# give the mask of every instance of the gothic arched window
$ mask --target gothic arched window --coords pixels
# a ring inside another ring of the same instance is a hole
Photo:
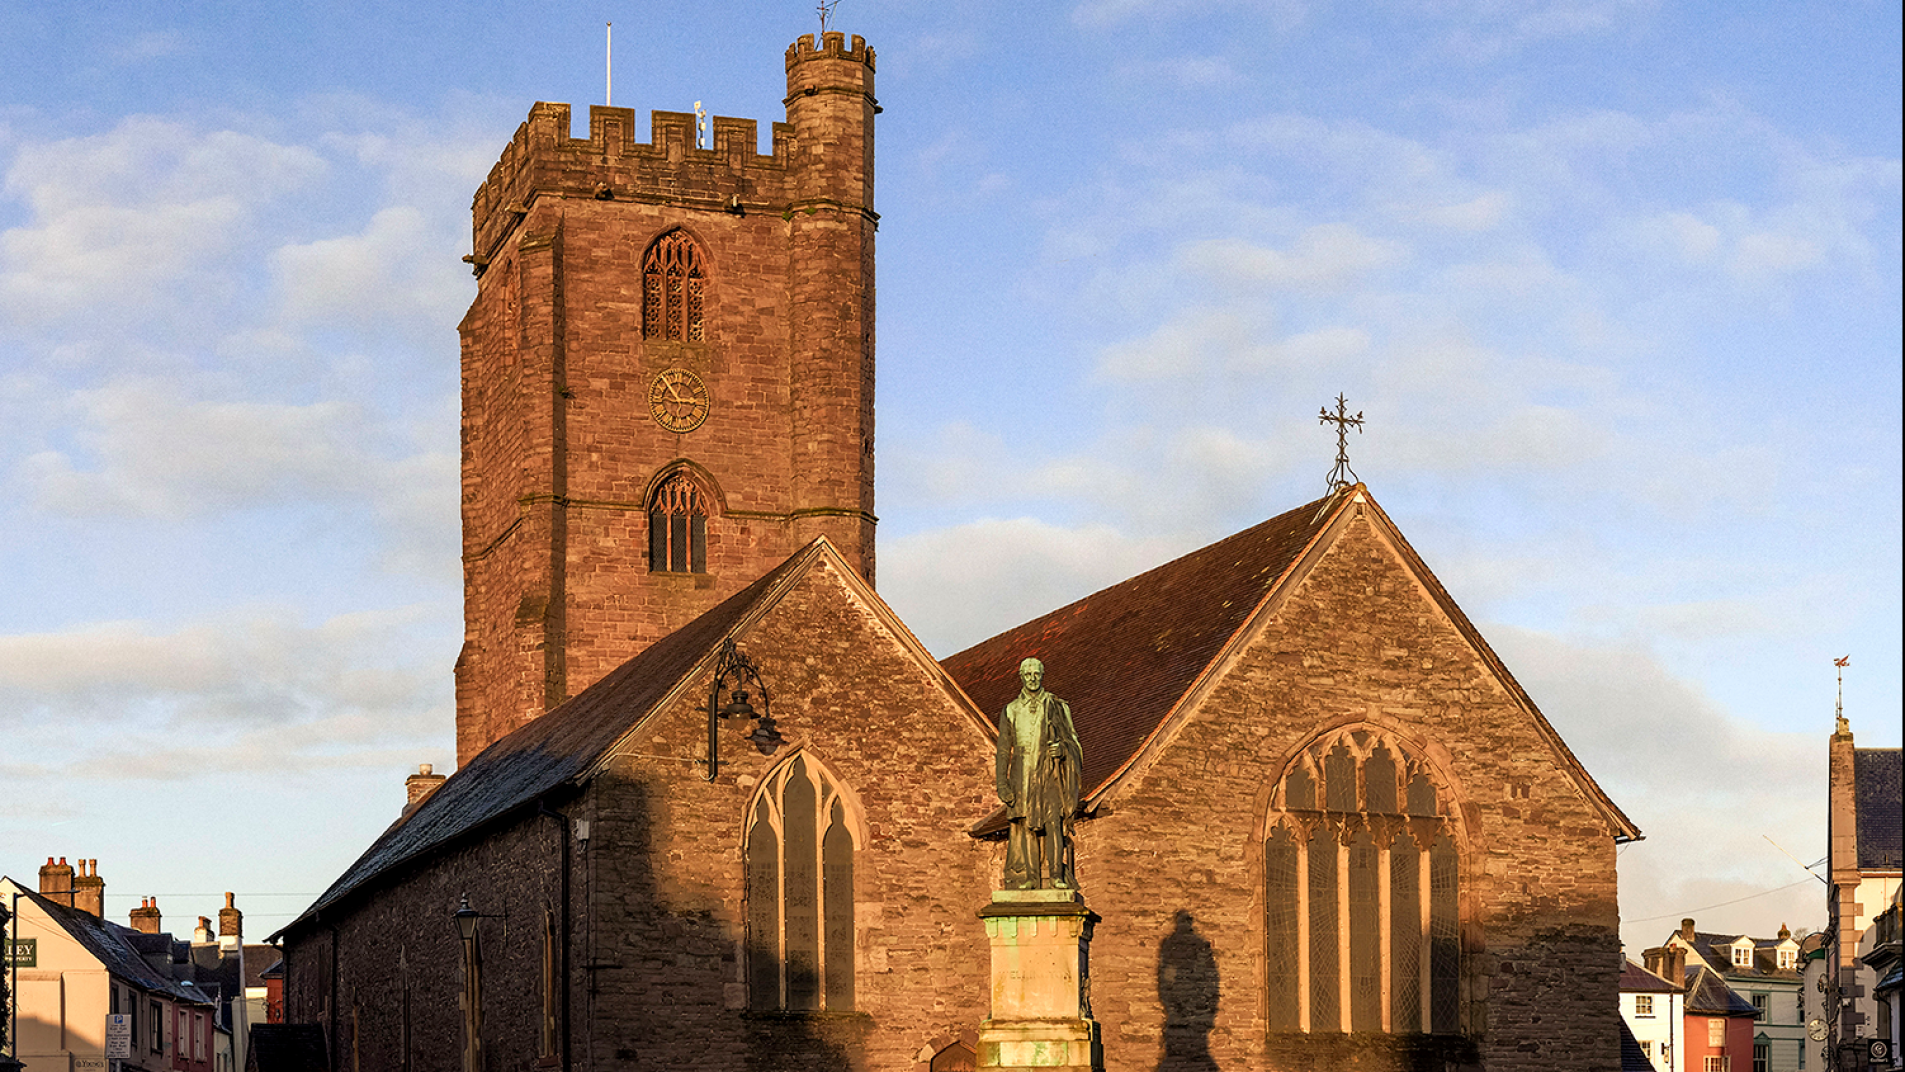
[[[1426,765],[1378,730],[1351,727],[1328,735],[1302,751],[1282,774],[1265,827],[1264,856],[1267,1020],[1272,1031],[1418,1033],[1460,1033],[1460,998],[1459,856],[1448,802]]]
[[[845,1011],[854,1008],[855,994],[853,873],[856,844],[852,807],[836,779],[812,758],[801,753],[782,765],[765,781],[751,809],[745,841],[748,982],[751,1007],[763,1011]]]
[[[705,269],[699,246],[686,232],[677,229],[667,232],[650,245],[645,255],[643,267],[644,336],[648,338],[693,341],[703,340],[703,312]]]
[[[675,470],[656,487],[649,504],[649,563],[652,572],[707,573],[707,530],[709,513],[708,496],[691,474],[685,470]]]

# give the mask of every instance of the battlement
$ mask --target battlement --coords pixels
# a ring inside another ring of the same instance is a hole
[[[820,47],[816,50],[814,34],[803,35],[786,50],[786,66],[790,70],[800,63],[822,59],[845,60],[864,64],[870,70],[875,67],[875,51],[866,47],[863,37],[856,35],[852,36],[850,47],[846,42],[845,35],[839,32],[828,32],[821,35]]]
[[[472,206],[473,252],[483,258],[525,214],[536,197],[546,195],[600,199],[659,200],[688,204],[705,201],[708,208],[764,207],[786,201],[794,129],[784,121],[772,124],[772,154],[759,155],[757,121],[716,115],[711,121],[712,147],[697,147],[693,113],[652,111],[649,142],[635,141],[635,111],[629,108],[590,106],[587,138],[571,137],[571,105],[537,101],[474,196]]]

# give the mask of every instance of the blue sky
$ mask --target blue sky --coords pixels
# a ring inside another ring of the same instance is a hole
[[[1715,930],[1821,926],[1819,888],[1768,839],[1809,863],[1824,855],[1823,795],[1835,656],[1852,653],[1846,705],[1862,745],[1898,746],[1900,714],[1900,13],[1896,3],[1678,4],[1640,0],[901,3],[843,0],[834,24],[878,49],[880,590],[939,654],[1320,494],[1335,444],[1314,413],[1340,391],[1368,418],[1352,464],[1606,788],[1649,835],[1620,856],[1628,940],[1651,945],[1686,913]],[[809,6],[713,3],[666,10],[619,4],[53,4],[10,12],[0,52],[0,563],[11,589],[0,609],[0,870],[26,879],[47,854],[98,858],[115,917],[151,893],[181,926],[235,890],[257,936],[291,918],[395,816],[416,762],[452,765],[451,667],[461,635],[457,539],[457,321],[475,289],[466,266],[469,196],[533,101],[602,102],[604,22],[615,21],[615,104],[654,109],[780,119],[785,45],[816,26]],[[958,601],[942,595],[947,570],[972,578]]]

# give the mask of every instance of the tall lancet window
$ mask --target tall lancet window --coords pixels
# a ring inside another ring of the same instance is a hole
[[[649,505],[649,563],[652,572],[707,573],[709,496],[686,469],[676,469],[656,487]]]
[[[651,244],[644,258],[643,272],[644,334],[646,338],[691,341],[704,340],[703,307],[706,278],[704,259],[696,242],[685,231],[674,229],[664,234]]]
[[[1264,826],[1266,1017],[1272,1031],[1453,1034],[1461,1032],[1460,853],[1448,798],[1426,765],[1379,729],[1353,726],[1333,732],[1304,749],[1281,775]]]
[[[745,840],[747,943],[747,969],[751,1007],[764,1011],[845,1011],[855,1006],[854,856],[857,845],[855,810],[835,778],[811,757],[801,753],[779,767],[765,782],[754,801]]]

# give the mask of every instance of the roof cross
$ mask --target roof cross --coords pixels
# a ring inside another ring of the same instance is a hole
[[[1346,397],[1339,393],[1336,414],[1332,416],[1326,408],[1319,410],[1319,422],[1337,425],[1338,448],[1334,466],[1328,476],[1328,489],[1332,494],[1340,488],[1359,481],[1358,477],[1350,466],[1347,454],[1347,433],[1353,425],[1360,434],[1363,421],[1362,411],[1358,411],[1353,417],[1347,415]]]

